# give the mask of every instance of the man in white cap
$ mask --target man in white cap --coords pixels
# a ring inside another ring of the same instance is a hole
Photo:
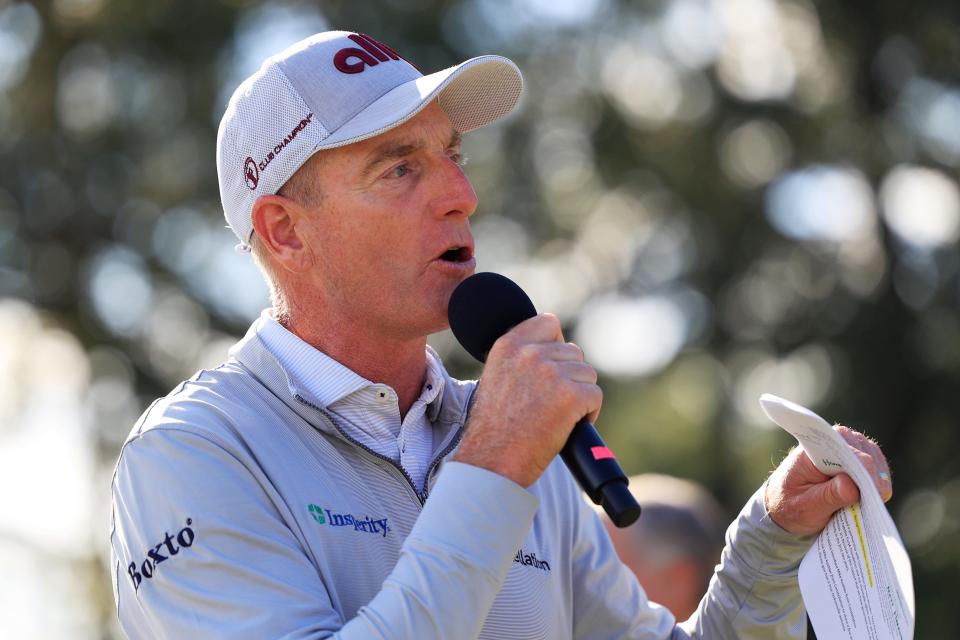
[[[122,628],[130,637],[209,638],[707,638],[802,637],[805,620],[795,577],[799,559],[833,511],[856,500],[858,490],[846,476],[826,479],[798,451],[790,455],[734,521],[717,578],[696,614],[679,627],[669,611],[649,602],[556,455],[578,418],[597,415],[602,400],[595,373],[576,346],[564,342],[557,319],[545,313],[520,324],[498,341],[489,354],[481,385],[452,379],[426,344],[426,335],[446,327],[446,305],[455,286],[475,269],[469,221],[477,199],[460,166],[460,135],[509,113],[520,95],[521,77],[512,61],[487,55],[426,77],[385,44],[358,33],[330,32],[315,35],[271,58],[235,91],[220,125],[217,154],[221,195],[227,221],[244,249],[251,249],[271,284],[273,302],[219,368],[197,374],[146,410],[125,444],[114,477],[112,547],[115,596]],[[851,438],[880,469],[886,464],[876,446],[861,436]]]

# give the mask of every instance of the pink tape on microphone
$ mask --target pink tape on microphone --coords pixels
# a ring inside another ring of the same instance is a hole
[[[595,446],[591,448],[591,452],[595,460],[608,459],[615,459],[615,455],[613,453],[608,447],[604,446]]]

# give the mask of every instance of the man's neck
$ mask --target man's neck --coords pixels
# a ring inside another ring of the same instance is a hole
[[[372,338],[340,325],[331,327],[327,322],[321,328],[297,321],[291,317],[278,319],[285,328],[309,344],[371,382],[388,385],[397,393],[401,417],[405,416],[408,410],[420,395],[426,373],[425,337],[402,340],[383,336]]]

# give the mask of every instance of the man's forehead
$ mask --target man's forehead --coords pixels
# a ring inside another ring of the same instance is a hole
[[[385,149],[401,145],[409,145],[418,146],[440,140],[444,145],[452,141],[459,144],[461,135],[453,126],[446,114],[437,104],[433,103],[408,121],[401,125],[378,135],[350,146],[356,147],[361,153],[374,155]]]
[[[364,176],[368,175],[385,162],[412,154],[421,149],[441,145],[445,147],[459,147],[462,135],[455,130],[446,115],[438,107],[443,119],[429,118],[421,120],[422,113],[407,123],[377,136],[351,145],[330,150],[334,154],[338,155],[341,161]]]

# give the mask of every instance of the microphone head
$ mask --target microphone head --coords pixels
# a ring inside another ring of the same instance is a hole
[[[452,294],[448,307],[448,319],[452,332],[464,349],[479,361],[484,362],[489,351],[497,339],[519,323],[536,315],[536,309],[526,293],[513,281],[499,274],[488,272],[473,274],[461,282]]]

